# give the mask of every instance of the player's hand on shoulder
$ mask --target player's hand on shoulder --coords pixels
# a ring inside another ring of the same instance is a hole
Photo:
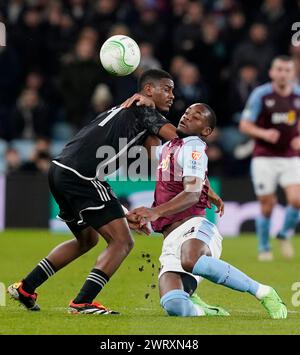
[[[155,104],[153,100],[152,99],[140,94],[136,93],[121,104],[122,109],[123,108],[127,108],[131,107],[135,102],[137,106],[144,106],[152,108],[156,109],[155,108]]]
[[[291,146],[294,150],[299,151],[300,151],[300,138],[299,136],[294,138],[291,141]]]
[[[276,144],[278,141],[280,137],[280,131],[276,129],[272,128],[268,129],[265,129],[263,139],[267,142],[274,144]]]

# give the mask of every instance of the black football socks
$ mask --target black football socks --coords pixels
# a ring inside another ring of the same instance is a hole
[[[92,303],[98,294],[109,280],[109,278],[105,273],[98,269],[94,268],[90,273],[87,278],[84,284],[76,298],[72,301],[76,304],[88,303]]]
[[[43,258],[36,267],[35,269],[34,269],[24,278],[22,287],[24,291],[30,294],[34,293],[35,289],[45,282],[48,278],[54,275],[56,271],[56,269],[52,263],[46,258]]]

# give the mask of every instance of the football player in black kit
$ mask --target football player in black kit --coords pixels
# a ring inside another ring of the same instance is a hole
[[[101,114],[82,129],[78,133],[64,148],[61,154],[53,160],[49,172],[49,181],[50,189],[60,208],[59,218],[65,221],[75,238],[59,245],[55,248],[21,281],[9,286],[8,291],[12,298],[17,300],[29,310],[36,311],[40,309],[36,302],[37,296],[35,289],[45,282],[48,278],[96,245],[100,234],[107,243],[107,248],[99,255],[94,266],[76,297],[69,303],[69,312],[74,313],[97,314],[117,314],[94,300],[101,290],[116,271],[133,247],[134,243],[129,228],[137,229],[139,224],[127,223],[122,206],[110,187],[104,180],[105,176],[98,176],[108,167],[114,166],[118,169],[120,157],[131,147],[145,144],[146,140],[154,136],[167,140],[176,137],[176,128],[158,112],[168,112],[174,98],[173,92],[174,84],[172,78],[167,72],[160,70],[148,70],[139,78],[139,92],[153,101],[157,110],[151,107],[132,105],[128,108],[116,107]],[[116,155],[109,159],[99,158],[99,147],[108,146],[114,148]],[[119,138],[126,139],[127,144],[123,147],[119,147]]]

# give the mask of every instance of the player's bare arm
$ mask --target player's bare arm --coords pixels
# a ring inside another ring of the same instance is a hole
[[[195,204],[199,201],[200,195],[202,190],[203,182],[200,178],[194,177],[185,177],[183,182],[184,184],[184,190],[175,197],[169,201],[154,208],[140,207],[133,210],[129,213],[135,214],[139,216],[141,221],[141,225],[157,220],[158,218],[178,213],[184,210],[189,208]]]
[[[131,107],[134,103],[138,106],[143,106],[150,107],[155,109],[156,107],[154,101],[150,98],[138,93],[136,93],[121,104],[121,107],[126,108],[127,108]]]
[[[241,119],[239,128],[241,132],[254,138],[258,138],[270,143],[275,144],[277,143],[280,137],[280,132],[276,129],[272,128],[268,129],[261,128],[259,127],[254,123],[248,120],[242,120]]]
[[[224,203],[220,196],[214,192],[212,188],[210,186],[208,193],[208,198],[210,203],[211,203],[217,207],[217,209],[215,212],[220,214],[220,217],[222,217],[224,213]]]
[[[158,134],[161,139],[166,140],[166,141],[171,140],[177,137],[176,128],[176,127],[169,123],[168,123],[164,125],[163,125],[159,131],[159,133]]]
[[[134,103],[138,106],[143,106],[150,107],[155,109],[156,107],[154,102],[151,98],[141,94],[137,93],[136,93],[120,105],[122,106],[120,107],[127,108],[131,107]],[[177,137],[176,128],[175,126],[170,123],[168,123],[163,126],[160,129],[158,134],[160,138],[167,141]],[[155,145],[160,145],[158,144],[152,144]]]

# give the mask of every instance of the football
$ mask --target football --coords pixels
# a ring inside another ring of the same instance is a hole
[[[127,36],[123,35],[116,35],[107,39],[102,46],[100,50],[100,60],[103,66],[106,71],[113,75],[120,76],[125,76],[130,74],[138,67],[140,60],[141,55],[139,47],[135,41],[131,38]]]

